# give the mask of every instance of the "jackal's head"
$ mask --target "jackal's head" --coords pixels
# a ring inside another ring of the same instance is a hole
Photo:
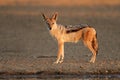
[[[45,21],[48,26],[49,30],[51,30],[53,28],[57,27],[57,24],[56,24],[58,13],[56,11],[51,18],[48,17],[44,14],[42,14],[43,17]]]

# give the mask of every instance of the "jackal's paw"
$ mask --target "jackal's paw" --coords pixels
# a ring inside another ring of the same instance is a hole
[[[53,62],[53,64],[58,64],[58,61],[54,61],[56,62]]]
[[[62,63],[63,61],[64,60],[60,60],[59,63]]]
[[[56,64],[61,63],[64,61],[62,60],[58,61],[56,61],[52,64]]]
[[[96,61],[92,59],[91,58],[90,63],[94,63]]]

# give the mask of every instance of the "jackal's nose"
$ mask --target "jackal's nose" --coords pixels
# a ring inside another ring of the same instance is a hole
[[[49,30],[51,30],[51,27],[48,27]]]
[[[49,24],[48,25],[48,29],[51,30],[51,28]]]

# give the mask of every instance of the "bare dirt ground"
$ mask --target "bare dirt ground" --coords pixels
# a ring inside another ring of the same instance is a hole
[[[0,74],[30,74],[35,73],[43,75],[44,74],[112,74],[116,73],[120,74],[120,21],[120,6],[102,6],[88,7],[84,6],[68,7],[58,7],[40,6],[34,7],[36,6],[0,6]],[[92,26],[96,29],[98,35],[99,47],[99,52],[97,56],[96,62],[94,64],[90,63],[89,62],[89,61],[91,57],[91,53],[84,45],[81,40],[80,42],[76,44],[72,43],[66,43],[65,46],[65,59],[63,63],[61,64],[54,64],[52,63],[56,60],[57,50],[57,43],[50,35],[45,24],[41,15],[41,12],[46,13],[46,15],[50,16],[52,14],[57,11],[59,13],[58,22],[59,23],[65,25],[71,24],[73,25],[75,24],[86,23]]]

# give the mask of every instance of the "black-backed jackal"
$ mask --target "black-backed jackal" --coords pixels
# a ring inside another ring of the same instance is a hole
[[[90,62],[94,63],[96,58],[96,55],[98,51],[98,44],[97,40],[96,33],[95,29],[86,24],[81,24],[73,26],[71,25],[66,26],[58,24],[57,25],[57,21],[56,23],[57,19],[58,13],[57,12],[50,18],[48,17],[44,14],[42,14],[43,17],[46,22],[47,25],[52,36],[55,37],[58,43],[58,48],[59,46],[58,50],[57,59],[54,63],[62,63],[64,59],[64,43],[67,42],[75,42],[75,43],[79,41],[81,39],[82,39],[84,43],[90,50],[93,54],[91,59]]]

